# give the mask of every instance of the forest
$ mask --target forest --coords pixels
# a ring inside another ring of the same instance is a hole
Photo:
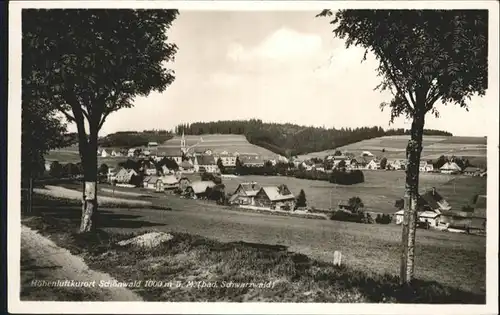
[[[255,119],[249,120],[239,120],[208,122],[197,122],[189,124],[181,124],[175,127],[174,134],[179,135],[183,134],[190,135],[215,134],[236,134],[245,135],[248,141],[253,144],[263,147],[273,152],[286,156],[291,156],[332,149],[360,141],[377,137],[393,135],[408,135],[410,130],[404,129],[391,129],[385,130],[380,127],[340,128],[309,127],[291,124],[266,123],[261,120]],[[449,132],[439,130],[425,129],[423,135],[429,135],[452,136]]]

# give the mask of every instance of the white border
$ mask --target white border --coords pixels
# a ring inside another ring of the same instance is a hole
[[[351,314],[425,314],[429,313],[446,314],[495,314],[498,310],[498,142],[498,111],[499,97],[498,90],[499,82],[498,63],[499,14],[497,1],[294,1],[24,1],[9,2],[9,84],[8,141],[8,269],[8,300],[9,312],[18,313],[80,313],[84,311],[88,313],[175,313],[179,314],[192,313],[219,314],[303,314],[307,313],[324,314],[334,313]],[[154,302],[20,302],[20,185],[21,119],[21,8],[176,8],[182,10],[293,10],[316,11],[326,8],[338,9],[342,8],[361,9],[389,8],[476,9],[489,9],[489,85],[488,96],[491,113],[489,117],[487,153],[489,175],[487,182],[488,207],[487,236],[487,305],[415,305],[393,304],[389,306],[380,304],[271,303],[178,303]]]

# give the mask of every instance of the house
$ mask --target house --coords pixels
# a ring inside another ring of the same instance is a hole
[[[325,169],[323,164],[322,164],[316,163],[318,164],[313,165],[313,169],[320,172],[325,172]]]
[[[187,187],[185,191],[186,196],[190,198],[197,199],[206,197],[207,188],[213,188],[216,184],[212,181],[197,181],[190,183]]]
[[[262,187],[259,191],[254,198],[256,206],[265,208],[274,209],[293,210],[295,206],[296,202],[295,196],[292,194],[286,185],[283,184],[278,186],[270,186]]]
[[[215,160],[214,156],[210,155],[198,155],[200,156],[195,156],[194,159],[193,164],[195,172],[203,172],[214,173],[218,171],[218,167]]]
[[[127,156],[130,157],[134,157],[136,154],[136,149],[134,148],[130,148],[127,152]]]
[[[458,174],[460,171],[461,173],[461,168],[454,162],[447,162],[440,168],[440,172],[444,174]]]
[[[255,197],[261,188],[254,182],[250,183],[243,183],[239,184],[237,188],[229,200],[229,204],[248,205],[255,205]]]
[[[179,180],[173,175],[163,175],[165,176],[161,176],[161,181],[162,179],[163,185],[165,190],[170,190],[175,189],[179,187]]]
[[[191,172],[191,173],[195,171],[193,164],[191,161],[192,160],[184,160],[179,164],[179,168],[184,172]]]
[[[115,176],[118,183],[129,183],[133,175],[137,176],[138,174],[135,170],[122,168],[117,172]]]
[[[178,187],[178,181],[176,177],[172,175],[163,176],[159,176],[153,175],[154,176],[149,176],[145,177],[143,183],[143,187],[149,189],[155,189],[158,191],[163,191],[167,189],[174,189]]]
[[[440,219],[441,215],[442,214],[431,211],[421,211],[423,212],[418,212],[418,221],[423,222],[427,222],[429,225],[429,227],[438,227],[440,223]],[[398,224],[402,224],[404,219],[404,210],[400,210],[395,213],[395,223]]]
[[[472,212],[459,211],[449,211],[442,214],[442,218],[441,223],[450,229],[460,230],[464,230],[468,232],[486,232],[486,217],[487,199],[486,195],[480,195],[477,199],[476,203]]]
[[[371,161],[366,164],[366,169],[371,170],[375,170],[380,169],[380,162],[374,159],[371,160]]]
[[[109,155],[109,153],[104,149],[103,148],[100,154],[101,157],[108,157]]]
[[[424,211],[443,212],[451,210],[451,207],[447,200],[440,195],[434,187],[432,189],[428,190],[424,193],[419,195],[419,200],[418,198],[417,204],[420,210]]]
[[[148,142],[147,146],[149,149],[156,148],[158,147],[158,143],[156,142]]]
[[[220,158],[223,166],[228,167],[235,167],[236,165],[236,156],[225,151],[226,152],[223,152],[217,157]]]
[[[434,169],[433,164],[431,162],[427,161],[424,160],[424,161],[421,160],[419,164],[419,171],[422,172],[432,172]]]
[[[360,156],[365,157],[372,157],[374,156],[371,152],[367,151],[363,151],[360,155]]]
[[[112,168],[109,168],[108,170],[107,177],[107,181],[110,183],[114,181],[115,179],[116,181],[116,170]]]
[[[469,166],[463,170],[463,174],[469,176],[479,176],[486,170],[476,167]]]
[[[451,211],[451,207],[449,203],[439,194],[435,188],[431,188],[433,189],[428,190],[422,194],[419,194],[417,202],[417,207],[418,217],[420,222],[429,222],[431,227],[437,227],[441,222],[442,215],[447,212]],[[396,224],[401,224],[403,219],[404,210],[400,210],[395,213]]]
[[[394,160],[388,160],[387,162],[386,169],[400,170],[402,166],[400,160],[396,160],[398,159]]]
[[[240,162],[245,166],[252,167],[263,167],[265,164],[265,162],[262,157],[261,157],[257,154],[240,154],[239,157]]]
[[[157,175],[158,172],[156,168],[154,166],[152,167],[147,167],[144,169],[144,173],[147,175],[151,176],[152,175]]]

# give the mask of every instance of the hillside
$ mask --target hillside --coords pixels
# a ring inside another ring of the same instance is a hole
[[[424,136],[423,141],[422,159],[437,159],[440,155],[453,156],[468,158],[472,164],[479,166],[485,166],[487,153],[486,148],[486,138],[482,137],[432,136]],[[354,143],[337,148],[338,150],[351,152],[357,155],[364,151],[369,151],[376,156],[384,156],[388,158],[404,158],[406,146],[410,136],[383,136]],[[298,156],[302,159],[308,159],[314,157],[319,157],[324,158],[326,155],[333,154],[335,150],[325,150]]]
[[[249,143],[245,136],[240,135],[205,134],[207,135],[185,135],[186,146],[193,150],[195,149],[200,150],[206,150],[210,149],[214,153],[220,153],[224,151],[235,153],[236,152],[241,154],[250,153],[258,154],[266,158],[275,158],[277,154],[271,151],[253,144]],[[159,145],[158,150],[159,153],[171,150],[180,150],[181,136],[174,136],[173,138]]]
[[[264,123],[260,120],[252,119],[250,120],[239,120],[208,122],[198,122],[190,124],[184,124],[178,125],[175,129],[175,134],[180,135],[183,133],[187,135],[220,134],[233,134],[244,135],[250,143],[262,147],[279,154],[286,156],[292,156],[336,148],[364,140],[383,136],[408,134],[409,130],[399,129],[393,129],[385,130],[380,127],[340,128],[341,129],[304,126],[293,124]],[[429,135],[452,136],[450,133],[438,130],[424,130],[424,134]]]

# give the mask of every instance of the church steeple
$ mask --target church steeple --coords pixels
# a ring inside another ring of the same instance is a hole
[[[181,143],[180,142],[181,147],[181,151],[182,153],[186,153],[186,142],[184,133],[184,129],[182,132]]]

